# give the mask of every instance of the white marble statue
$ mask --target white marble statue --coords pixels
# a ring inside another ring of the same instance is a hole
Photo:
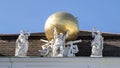
[[[41,56],[48,57],[52,57],[52,47],[54,43],[54,40],[49,41],[41,39],[41,41],[45,42],[47,44],[42,45],[42,50],[39,50]]]
[[[50,41],[45,40],[41,39],[41,41],[45,42],[47,44],[42,45],[42,50],[39,50],[41,56],[46,57],[74,57],[77,52],[79,51],[77,45],[73,44],[76,43],[80,42],[83,40],[69,41],[66,43],[66,41],[65,41],[68,36],[69,32],[70,31],[66,31],[66,32],[65,36],[63,33],[57,34],[56,26],[53,31],[54,38]]]
[[[101,32],[99,31],[95,31],[95,29],[93,29],[92,33],[92,37],[94,37],[94,39],[91,44],[92,48],[92,52],[91,57],[102,57],[103,44],[103,37],[101,36]]]
[[[30,35],[30,33],[28,32],[26,33],[23,31],[22,30],[17,40],[16,41],[16,45],[15,56],[20,57],[26,57],[27,55],[27,53],[29,45],[28,38]]]
[[[82,40],[78,40],[74,41],[70,41],[66,43],[66,46],[65,53],[67,57],[75,57],[75,54],[79,51],[77,45],[72,45],[75,43],[82,42]]]
[[[64,51],[65,45],[65,41],[68,36],[69,31],[66,32],[66,35],[62,34],[64,33],[57,34],[56,30],[56,26],[54,29],[54,44],[52,48],[52,53],[53,53],[52,57],[64,57]]]

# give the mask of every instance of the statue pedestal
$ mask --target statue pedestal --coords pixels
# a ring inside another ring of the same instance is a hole
[[[104,57],[102,55],[100,56],[92,55],[89,57]]]

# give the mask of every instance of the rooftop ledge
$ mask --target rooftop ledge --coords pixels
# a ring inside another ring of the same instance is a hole
[[[41,68],[39,67],[44,68],[57,68],[55,67],[60,68],[69,68],[67,67],[71,68],[75,67],[76,68],[116,68],[114,67],[119,68],[120,64],[120,58],[118,57],[119,58],[115,57],[106,57],[98,58],[82,57],[66,58],[49,58],[33,57],[27,57],[25,58],[21,57],[23,58],[13,57],[0,57],[0,68]]]

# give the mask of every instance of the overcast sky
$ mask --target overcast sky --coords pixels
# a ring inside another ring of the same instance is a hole
[[[0,34],[7,34],[18,33],[22,30],[27,30],[33,33],[34,32],[44,32],[44,26],[45,22],[48,17],[49,16],[54,13],[57,12],[63,11],[68,12],[75,16],[76,17],[78,17],[79,25],[79,29],[82,30],[90,30],[94,27],[99,30],[105,32],[116,33],[120,33],[120,0],[0,0]]]

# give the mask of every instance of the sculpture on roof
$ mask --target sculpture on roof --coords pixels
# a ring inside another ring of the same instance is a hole
[[[25,31],[21,31],[21,32],[17,40],[16,41],[16,47],[15,52],[15,56],[20,57],[26,57],[27,55],[27,53],[29,45],[28,38],[30,35],[30,33],[29,32],[25,33]]]
[[[81,41],[83,40],[77,40],[75,41],[70,41],[66,43],[67,46],[65,50],[65,55],[68,57],[75,57],[75,55],[79,50],[77,45],[73,43],[83,42]]]
[[[65,41],[68,36],[69,31],[66,32],[66,35],[62,34],[64,33],[57,34],[56,27],[54,29],[54,40],[55,42],[54,43],[52,53],[53,51],[53,57],[63,57],[64,55]]]
[[[78,36],[79,31],[79,27],[77,18],[72,15],[72,14],[65,12],[58,12],[54,14],[52,14],[46,21],[44,29],[45,27],[45,32],[46,38],[50,41],[46,42],[46,44],[42,46],[42,50],[40,50],[40,54],[45,54],[41,56],[50,56],[51,53],[51,57],[64,57],[69,56],[68,53],[74,54],[74,56],[77,51],[78,52],[77,44],[76,46],[74,43],[75,41],[72,40],[76,40]],[[49,42],[52,41],[53,40],[52,46],[51,43],[49,46]],[[76,52],[74,51],[75,48]],[[43,47],[46,46],[48,47]],[[73,51],[72,53],[70,52]],[[45,42],[44,40],[43,42]],[[76,43],[78,43],[77,41]],[[67,43],[68,42],[70,43]]]
[[[49,41],[41,39],[41,41],[45,42],[47,44],[45,44],[41,46],[42,48],[42,50],[39,50],[41,56],[46,57],[51,57],[52,55],[52,47],[54,43],[54,40]]]
[[[103,43],[103,38],[100,31],[95,31],[95,29],[93,29],[92,34],[92,36],[94,39],[91,44],[92,48],[92,52],[91,57],[102,57],[103,44],[104,42]]]
[[[40,55],[46,57],[74,57],[77,52],[79,51],[77,45],[73,44],[76,43],[81,42],[81,40],[72,41],[68,41],[66,44],[66,41],[65,41],[68,36],[69,31],[66,31],[66,32],[65,36],[63,33],[57,34],[57,31],[56,26],[53,31],[54,33],[53,32],[54,36],[54,37],[51,41],[43,40],[42,39],[40,40],[47,43],[44,45],[42,45],[42,50],[38,50],[40,51]]]

